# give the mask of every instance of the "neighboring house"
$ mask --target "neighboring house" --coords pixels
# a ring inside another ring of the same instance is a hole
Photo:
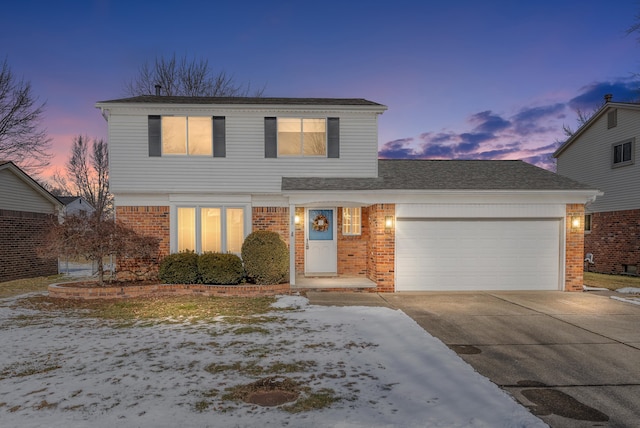
[[[62,204],[52,195],[13,163],[9,161],[0,161],[0,282],[24,278],[53,275],[58,273],[57,258],[40,256],[36,250],[44,243],[43,239],[52,223],[57,220],[63,208]]]
[[[80,196],[58,196],[57,199],[61,201],[64,205],[64,215],[77,215],[81,213],[85,213],[85,215],[89,215],[96,211],[95,209],[87,200]]]
[[[291,259],[290,283],[294,286],[308,277],[345,277],[370,283],[374,291],[514,289],[582,290],[583,234],[581,221],[585,204],[599,194],[593,188],[519,161],[452,161],[378,160],[378,117],[387,107],[364,99],[251,98],[219,98],[140,96],[97,103],[108,123],[110,156],[110,188],[114,195],[116,217],[143,233],[159,237],[161,254],[190,249],[239,253],[244,238],[253,230],[266,229],[276,231],[289,246]]]
[[[606,97],[607,102],[572,136],[554,153],[557,163],[557,173],[590,185],[604,192],[604,195],[586,206],[585,254],[593,254],[594,265],[586,265],[595,272],[637,275],[640,262],[640,164],[635,162],[635,157],[640,134],[640,104],[610,102],[610,97]]]

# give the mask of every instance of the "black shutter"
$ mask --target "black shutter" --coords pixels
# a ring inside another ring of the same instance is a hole
[[[339,118],[333,117],[328,117],[327,120],[327,130],[328,134],[327,141],[327,158],[340,158],[340,131]]]
[[[212,118],[213,122],[213,157],[226,157],[226,136],[225,125],[226,119],[222,116],[215,116]]]
[[[277,158],[277,117],[264,117],[265,135],[265,158]]]
[[[148,118],[148,149],[150,157],[157,157],[161,156],[161,116],[154,116],[150,115]]]

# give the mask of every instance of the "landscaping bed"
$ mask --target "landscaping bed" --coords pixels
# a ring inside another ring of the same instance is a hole
[[[176,296],[189,295],[212,296],[247,297],[260,296],[272,296],[290,293],[290,287],[288,283],[283,284],[265,285],[248,284],[230,285],[184,284],[159,284],[155,282],[140,282],[108,283],[102,286],[95,282],[72,282],[52,284],[48,286],[49,296],[54,298],[77,299],[111,299],[156,296]]]

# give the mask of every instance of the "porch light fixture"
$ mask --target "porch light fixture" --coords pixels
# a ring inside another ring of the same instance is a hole
[[[573,230],[577,230],[580,229],[581,224],[581,220],[580,216],[572,216],[571,219],[571,227]]]
[[[394,225],[394,217],[392,216],[385,216],[385,229],[392,229]]]
[[[297,224],[295,225],[300,224],[300,217],[299,215],[295,215],[294,218],[294,223]]]

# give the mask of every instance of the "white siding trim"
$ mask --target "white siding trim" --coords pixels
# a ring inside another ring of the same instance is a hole
[[[445,218],[449,217],[462,218],[563,218],[567,208],[562,204],[542,205],[544,204],[493,204],[398,204],[396,207],[396,218]]]

